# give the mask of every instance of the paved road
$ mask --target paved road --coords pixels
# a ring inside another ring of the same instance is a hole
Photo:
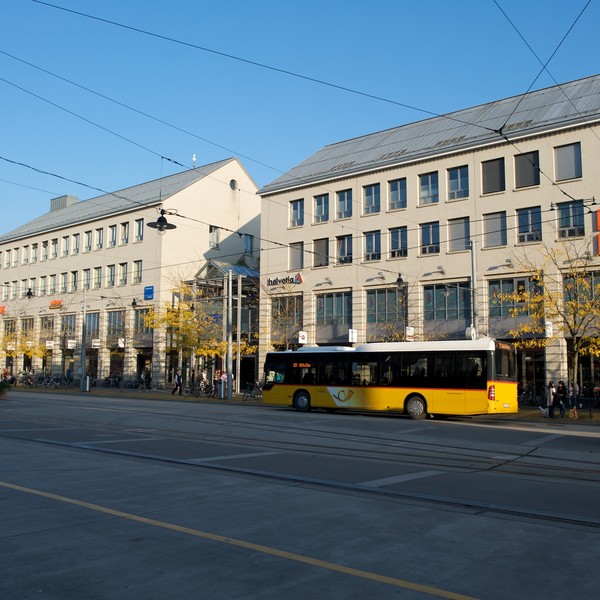
[[[373,598],[534,598],[594,597],[600,580],[591,566],[600,549],[600,523],[597,502],[600,477],[600,430],[578,424],[491,422],[484,420],[437,422],[360,415],[300,414],[292,411],[239,404],[166,401],[92,395],[37,394],[25,391],[0,404],[0,526],[2,569],[0,598]],[[548,570],[548,549],[559,552],[560,567]]]

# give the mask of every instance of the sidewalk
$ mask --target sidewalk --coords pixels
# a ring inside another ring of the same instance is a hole
[[[9,395],[22,392],[31,392],[53,394],[76,395],[88,395],[98,397],[106,396],[115,397],[124,397],[134,399],[149,399],[167,401],[177,401],[248,404],[261,405],[263,400],[251,398],[244,401],[244,394],[233,394],[231,400],[224,398],[224,399],[199,396],[201,397],[178,395],[173,395],[171,389],[163,390],[153,390],[97,386],[92,386],[89,392],[82,392],[79,388],[75,387],[52,389],[17,385],[9,390]]]

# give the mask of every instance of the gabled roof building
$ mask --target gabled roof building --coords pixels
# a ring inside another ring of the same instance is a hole
[[[192,277],[206,261],[211,259],[234,263],[243,261],[256,268],[258,264],[257,240],[260,232],[259,202],[255,184],[237,159],[232,158],[82,201],[70,195],[51,200],[50,211],[0,236],[0,311],[2,318],[0,334],[0,359],[15,374],[31,369],[53,375],[88,373],[94,378],[103,379],[113,373],[133,378],[147,369],[152,375],[155,384],[164,385],[169,382],[175,367],[181,366],[181,357],[168,352],[164,335],[159,336],[146,326],[144,316],[150,307],[172,302],[172,288]],[[162,215],[177,228],[163,235],[148,226]],[[85,347],[85,367],[81,364],[83,314],[86,322]]]
[[[325,146],[259,191],[262,199],[262,236],[265,240],[261,260],[262,302],[270,336],[262,342],[262,354],[272,347],[285,347],[305,340],[312,345],[335,345],[394,339],[455,339],[484,334],[507,340],[516,318],[494,300],[499,292],[530,285],[530,273],[518,269],[518,253],[530,258],[567,242],[590,250],[593,265],[597,257],[595,199],[600,193],[597,167],[600,157],[600,76],[594,76]],[[559,338],[543,349],[519,352],[519,379],[541,395],[547,376],[567,379],[567,339]],[[600,379],[600,365],[589,359],[584,366],[584,380]],[[294,326],[281,327],[283,307],[292,307]]]

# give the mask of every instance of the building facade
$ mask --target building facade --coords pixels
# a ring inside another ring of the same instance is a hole
[[[135,378],[143,371],[150,372],[155,385],[166,385],[182,358],[167,351],[165,335],[149,328],[144,318],[149,309],[172,302],[174,288],[193,277],[207,260],[247,261],[257,266],[260,225],[259,204],[255,184],[236,159],[229,159],[83,201],[69,195],[53,199],[49,212],[0,237],[0,359],[15,375],[30,370],[55,375],[88,373],[94,378],[102,379],[112,374]],[[161,211],[176,228],[161,235],[152,225],[156,223]]]
[[[523,267],[568,243],[590,256],[590,266],[599,265],[596,232],[595,196],[599,196],[600,120],[600,77],[596,76],[326,146],[258,192],[262,199],[261,308],[265,334],[261,342],[261,356],[270,349],[299,345],[337,345],[401,339],[457,339],[475,335],[512,340],[508,332],[521,320],[496,299],[500,293],[532,286],[532,269]],[[547,377],[567,378],[567,338],[559,335],[544,348],[519,352],[519,379],[540,394]],[[587,378],[595,379],[596,365],[588,358]],[[545,274],[560,280],[559,268]]]

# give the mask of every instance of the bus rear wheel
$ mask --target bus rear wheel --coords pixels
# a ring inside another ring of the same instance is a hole
[[[297,410],[303,412],[307,412],[311,409],[310,396],[308,393],[309,392],[301,391],[296,394],[294,401],[294,405]]]
[[[419,396],[413,395],[408,398],[405,405],[407,414],[413,419],[424,419],[427,415],[427,411],[426,404],[423,398]]]

